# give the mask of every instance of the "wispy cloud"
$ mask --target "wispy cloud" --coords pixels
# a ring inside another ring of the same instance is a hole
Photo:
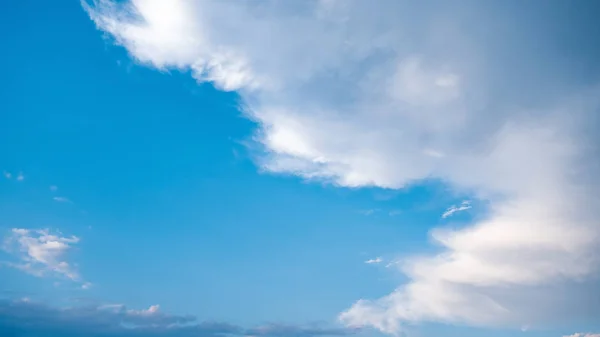
[[[458,212],[464,211],[472,208],[471,203],[470,201],[466,200],[462,201],[460,205],[456,206],[457,205],[454,205],[450,207],[443,213],[441,217],[443,218],[447,218],[453,215]]]
[[[385,265],[386,268],[390,268],[394,266],[396,266],[400,264],[400,261],[398,260],[393,260],[389,262]]]
[[[52,198],[54,199],[53,200],[57,202],[64,203],[71,203],[73,202],[69,199],[65,197],[56,196]]]
[[[381,257],[375,257],[377,258],[366,260],[365,263],[368,264],[378,264],[384,261],[383,260]]]
[[[17,181],[23,181],[25,178],[24,174],[21,172],[19,172],[16,178]]]
[[[388,212],[388,215],[391,216],[396,216],[402,214],[402,211],[400,210],[392,210]]]
[[[11,173],[7,171],[3,171],[3,176],[7,179],[11,179],[12,177],[12,173]]]
[[[65,237],[59,232],[53,233],[48,229],[33,230],[17,228],[14,228],[5,239],[3,247],[5,251],[14,255],[18,260],[18,262],[5,262],[4,264],[38,277],[51,276],[58,276],[65,277],[74,281],[81,281],[80,276],[75,267],[70,264],[67,260],[68,253],[80,240],[77,236]]]
[[[379,209],[364,209],[366,210],[361,210],[357,212],[363,215],[368,216],[375,214],[377,212],[379,212]]]
[[[566,335],[562,337],[600,337],[600,333],[575,333],[571,335]]]

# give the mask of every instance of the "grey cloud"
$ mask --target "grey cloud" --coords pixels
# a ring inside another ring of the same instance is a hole
[[[58,336],[69,337],[74,336],[114,337],[152,336],[163,337],[223,337],[228,336],[301,337],[324,336],[341,336],[353,334],[358,330],[339,328],[325,328],[317,326],[306,327],[290,325],[270,324],[255,328],[247,329],[237,325],[224,322],[205,321],[201,322],[191,315],[176,315],[161,312],[157,306],[152,306],[145,310],[136,310],[128,309],[122,305],[86,306],[63,308],[57,308],[27,300],[14,301],[0,300],[0,335],[8,337],[31,337]]]

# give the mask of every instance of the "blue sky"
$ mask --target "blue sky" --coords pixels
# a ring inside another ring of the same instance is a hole
[[[600,311],[598,282],[600,229],[598,225],[598,82],[600,78],[597,7],[593,1],[559,2],[376,2],[318,0],[303,2],[170,1],[148,0],[79,2],[26,0],[1,4],[3,80],[0,85],[0,292],[0,327],[11,336],[67,336],[72,335],[125,336],[149,333],[167,337],[221,335],[298,337],[351,335],[462,336],[552,336],[595,337],[600,329],[594,314]]]

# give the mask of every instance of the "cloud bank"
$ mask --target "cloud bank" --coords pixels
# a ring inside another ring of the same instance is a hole
[[[14,301],[0,300],[0,336],[61,336],[68,337],[72,336],[115,337],[144,336],[171,337],[195,337],[244,336],[269,337],[273,336],[286,337],[344,336],[354,334],[356,330],[340,328],[306,327],[289,325],[271,324],[249,329],[223,322],[198,322],[195,317],[187,315],[175,315],[163,313],[157,304],[144,310],[127,309],[124,305],[115,305],[57,308],[29,301]]]
[[[188,71],[196,80],[210,82],[222,90],[237,91],[244,102],[244,113],[260,125],[254,137],[260,151],[256,161],[262,171],[293,175],[346,187],[371,186],[396,189],[431,178],[490,204],[487,214],[466,228],[432,230],[431,238],[439,253],[409,258],[398,265],[410,281],[378,300],[360,300],[339,316],[350,326],[372,326],[390,334],[401,331],[403,324],[428,321],[457,322],[482,326],[521,326],[582,319],[600,305],[584,292],[599,290],[593,285],[599,267],[599,203],[597,118],[599,90],[592,85],[575,82],[561,75],[567,64],[551,57],[558,47],[551,32],[551,18],[541,22],[539,9],[506,1],[498,4],[469,1],[379,2],[322,0],[300,1],[244,1],[140,0],[118,1],[101,0],[82,3],[95,24],[139,62],[163,71],[175,70]]]

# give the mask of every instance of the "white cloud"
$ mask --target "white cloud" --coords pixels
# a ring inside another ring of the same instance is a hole
[[[39,277],[50,276],[60,276],[65,277],[74,281],[81,281],[80,276],[76,269],[66,259],[68,252],[79,242],[79,238],[75,236],[65,237],[60,233],[51,233],[49,229],[33,230],[14,228],[4,242],[4,250],[15,255],[20,261],[16,263],[9,262],[5,264],[28,273]]]
[[[26,178],[25,177],[22,172],[19,172],[19,173],[16,178],[17,181],[22,181]]]
[[[566,335],[562,337],[600,337],[600,333],[596,334],[594,333],[577,333],[570,335]]]
[[[399,332],[405,323],[429,321],[456,322],[485,326],[554,323],[557,317],[574,318],[576,309],[557,316],[557,308],[576,308],[576,296],[560,295],[577,291],[598,272],[599,217],[598,144],[593,127],[600,96],[595,88],[573,90],[554,68],[542,68],[553,62],[537,62],[544,56],[542,37],[527,35],[531,22],[491,11],[486,6],[470,1],[470,9],[460,5],[421,6],[415,3],[396,1],[369,2],[359,1],[254,2],[173,0],[167,5],[158,0],[134,0],[116,3],[101,0],[86,9],[99,28],[109,33],[139,61],[162,70],[187,69],[200,81],[211,81],[219,88],[238,91],[244,103],[244,112],[260,125],[254,138],[264,152],[256,159],[262,170],[350,187],[374,186],[393,190],[427,179],[437,179],[455,190],[489,202],[489,214],[467,228],[433,230],[430,236],[439,249],[435,254],[408,258],[397,264],[410,280],[382,299],[359,301],[339,317],[349,325],[370,325],[387,332]],[[499,22],[511,22],[515,29],[506,30]],[[507,30],[524,32],[518,36],[508,35]],[[507,54],[518,64],[506,64]],[[555,305],[539,305],[541,300]]]
[[[458,212],[464,211],[472,208],[471,203],[471,202],[466,200],[459,205],[458,206],[454,205],[450,207],[442,214],[442,218],[446,218],[449,217]]]
[[[3,174],[6,179],[11,179],[12,177],[12,173],[11,173],[7,171],[3,171]]]
[[[377,258],[367,260],[367,261],[364,262],[367,264],[378,264],[384,261],[383,260],[381,257],[375,257]]]

